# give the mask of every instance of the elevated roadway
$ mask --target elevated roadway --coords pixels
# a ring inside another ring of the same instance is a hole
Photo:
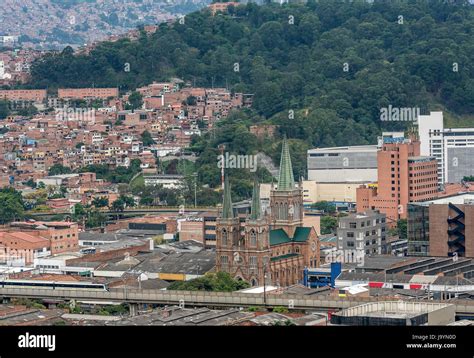
[[[348,298],[330,297],[321,295],[317,296],[281,294],[266,294],[266,300],[263,294],[252,294],[237,292],[174,291],[129,289],[112,289],[108,291],[86,290],[14,288],[0,288],[0,298],[6,299],[15,298],[31,298],[55,300],[67,300],[104,302],[117,302],[135,304],[181,305],[190,306],[233,307],[266,306],[282,306],[292,309],[319,310],[337,310],[371,302],[393,300],[393,298],[375,297],[354,297]],[[456,308],[456,314],[466,317],[474,317],[474,301],[466,300],[450,300],[445,302],[454,304]]]

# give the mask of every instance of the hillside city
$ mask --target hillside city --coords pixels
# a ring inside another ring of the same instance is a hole
[[[173,11],[168,1],[26,1],[18,22],[18,2],[7,0],[0,11],[5,48],[0,50],[0,297],[0,326],[474,326],[474,68],[471,62],[473,5],[385,5],[379,2],[344,2],[343,11],[328,1],[256,4],[251,2],[181,2]],[[410,30],[399,30],[398,12],[403,12]],[[392,26],[382,33],[375,26],[392,21]],[[77,16],[77,25],[64,23],[66,16]],[[38,25],[20,28],[34,17]],[[343,57],[335,66],[327,59]]]
[[[81,46],[112,37],[119,36],[140,25],[153,24],[172,19],[176,16],[185,14],[205,6],[207,2],[199,0],[175,0],[171,1],[159,0],[125,0],[117,1],[95,0],[27,0],[23,1],[9,0],[3,0],[0,12],[0,20],[2,27],[0,34],[4,45],[11,45],[11,42],[21,42],[23,48],[31,48],[39,50],[60,49],[68,45]]]

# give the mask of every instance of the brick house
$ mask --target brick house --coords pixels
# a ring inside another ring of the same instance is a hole
[[[15,261],[19,261],[26,265],[32,264],[35,258],[36,258],[50,254],[50,240],[41,236],[32,235],[24,232],[14,231],[12,232],[0,232],[0,262],[8,263]]]
[[[16,222],[9,225],[13,228],[18,229],[29,234],[29,235],[46,238],[50,241],[51,254],[58,254],[58,253],[74,251],[78,250],[78,225],[77,223],[62,221],[64,222],[43,222],[35,221],[33,222]]]

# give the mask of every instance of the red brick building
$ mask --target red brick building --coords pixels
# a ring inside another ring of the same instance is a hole
[[[11,228],[14,230],[19,230],[33,236],[42,237],[48,239],[50,242],[51,253],[56,254],[64,252],[74,251],[78,250],[78,224],[71,222],[43,222],[36,221],[32,222],[16,222],[11,224]]]
[[[40,89],[29,90],[25,89],[21,89],[17,90],[0,90],[0,99],[4,99],[10,101],[29,101],[37,103],[42,103],[46,99],[47,95],[47,91]]]
[[[195,240],[201,242],[205,245],[204,234],[204,220],[184,220],[179,223],[180,227],[179,236],[179,241]]]
[[[209,4],[208,7],[213,15],[214,15],[218,12],[227,12],[229,6],[237,6],[240,4],[237,2],[217,2],[215,3]]]
[[[50,254],[50,240],[41,236],[32,235],[28,233],[14,231],[12,232],[0,232],[0,262],[4,262],[15,261],[19,259],[24,260],[24,264],[28,265],[33,263],[34,259],[42,255]]]
[[[465,257],[474,258],[474,194],[466,192],[460,194],[420,203],[413,203],[409,205],[408,229],[409,251],[409,255],[420,256],[438,256],[443,257],[456,255],[460,257]]]
[[[474,258],[474,205],[470,204],[432,204],[429,208],[429,232],[430,256],[451,256],[453,252],[457,252],[459,256]]]
[[[398,220],[407,218],[407,203],[433,199],[438,196],[437,171],[437,162],[435,158],[420,156],[420,143],[417,139],[393,138],[385,138],[382,146],[377,155],[378,169],[378,183],[376,187],[361,186],[357,190],[357,212],[364,212],[368,210],[377,210],[387,215],[387,224],[392,227]]]
[[[58,98],[63,99],[93,99],[98,98],[105,99],[113,97],[114,98],[119,96],[118,88],[82,88],[72,89],[58,89]]]

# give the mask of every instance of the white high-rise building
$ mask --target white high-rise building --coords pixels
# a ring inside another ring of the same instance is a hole
[[[430,115],[420,115],[418,119],[418,128],[421,145],[420,147],[422,156],[434,156],[438,161],[438,182],[441,186],[446,183],[455,183],[459,182],[466,176],[474,176],[474,128],[445,128],[443,120],[443,112],[430,112]]]

